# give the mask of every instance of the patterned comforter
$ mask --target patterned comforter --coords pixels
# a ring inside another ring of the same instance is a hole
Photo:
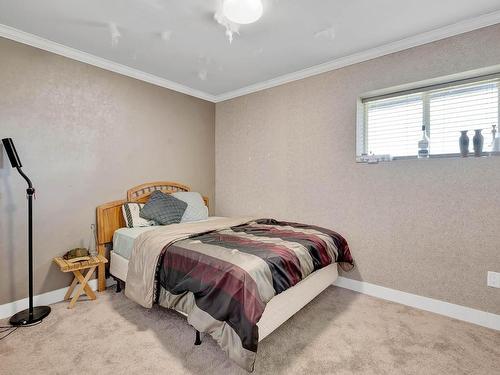
[[[319,227],[270,219],[259,219],[228,227],[220,226],[216,229],[190,235],[165,245],[158,256],[155,277],[155,301],[163,306],[185,312],[191,325],[200,331],[210,333],[232,360],[249,371],[253,371],[259,339],[257,324],[263,313],[266,305],[274,296],[292,287],[315,271],[336,261],[344,270],[349,270],[354,266],[348,245],[344,238],[336,232]]]

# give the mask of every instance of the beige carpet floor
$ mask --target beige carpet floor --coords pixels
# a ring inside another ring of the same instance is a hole
[[[255,374],[500,374],[500,332],[488,329],[337,288],[330,287],[260,344]],[[65,303],[54,304],[52,314],[40,325],[30,328],[21,328],[0,343],[0,374],[169,374],[248,374],[227,359],[213,340],[204,335],[202,346],[193,346],[194,332],[183,317],[174,312],[156,307],[148,310],[136,305],[121,294],[109,290],[94,301],[80,301],[74,310],[68,310]]]

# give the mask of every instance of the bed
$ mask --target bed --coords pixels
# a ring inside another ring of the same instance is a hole
[[[126,202],[146,202],[153,191],[158,190],[167,193],[191,190],[187,185],[170,182],[155,182],[141,185],[128,190],[126,200],[119,200],[97,207],[98,249],[100,254],[107,256],[110,261],[109,273],[119,281],[129,281],[126,291],[127,296],[146,307],[151,307],[151,301],[173,309],[188,317],[188,322],[196,328],[196,344],[199,344],[199,330],[210,333],[232,360],[251,372],[255,363],[256,344],[254,353],[243,348],[235,349],[240,343],[228,334],[227,326],[214,329],[214,323],[220,323],[217,319],[201,322],[207,314],[202,311],[193,311],[197,307],[193,297],[196,293],[190,293],[179,303],[176,296],[157,284],[167,287],[159,279],[163,277],[168,279],[168,268],[165,266],[159,271],[163,259],[188,252],[203,245],[208,248],[213,247],[210,236],[217,236],[218,240],[228,234],[237,235],[246,240],[264,227],[276,229],[276,225],[285,225],[289,228],[297,223],[282,223],[269,219],[233,218],[210,217],[202,222],[187,223],[159,228],[152,227],[134,228],[126,228],[121,211],[121,206]],[[264,306],[263,311],[256,324],[258,333],[256,338],[260,342],[335,281],[338,275],[337,262],[330,262],[315,270],[299,281],[270,298]],[[168,243],[158,257],[146,262],[158,245],[147,248],[147,242],[153,243]],[[138,279],[148,279],[143,274],[154,274],[153,289],[147,283],[137,282]],[[101,267],[99,274],[99,289],[103,290],[105,286],[105,270]],[[346,242],[347,255],[343,249],[343,261],[353,265]],[[297,231],[306,231],[305,226],[299,223]],[[307,226],[307,230],[315,231],[317,227]],[[204,201],[208,208],[208,198],[204,197]],[[335,257],[339,259],[340,249]]]

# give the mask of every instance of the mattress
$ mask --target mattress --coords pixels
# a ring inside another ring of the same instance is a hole
[[[118,255],[128,260],[131,256],[134,244],[135,239],[141,234],[158,228],[157,226],[151,226],[147,227],[125,228],[121,228],[115,231],[113,237],[113,251]],[[208,221],[218,218],[216,217],[210,217],[206,220],[197,221],[197,222]]]
[[[113,250],[115,253],[128,260],[131,256],[135,239],[141,234],[148,231],[158,228],[154,226],[150,226],[148,227],[125,228],[121,228],[115,231],[113,237]]]
[[[332,264],[314,272],[294,286],[276,296],[268,303],[260,320],[257,324],[259,328],[259,341],[261,341],[301,309],[335,281],[338,276],[337,264]],[[110,273],[119,279],[125,281],[127,276],[128,266],[129,260],[113,251],[110,252]],[[181,314],[186,315],[186,314],[179,310]]]

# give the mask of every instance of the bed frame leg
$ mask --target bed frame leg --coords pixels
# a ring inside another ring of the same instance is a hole
[[[121,286],[121,282],[118,278],[114,277],[113,277],[116,282],[116,293],[120,293],[122,289]]]
[[[197,329],[196,331],[196,336],[194,345],[201,345],[202,341],[201,340],[200,333]]]

